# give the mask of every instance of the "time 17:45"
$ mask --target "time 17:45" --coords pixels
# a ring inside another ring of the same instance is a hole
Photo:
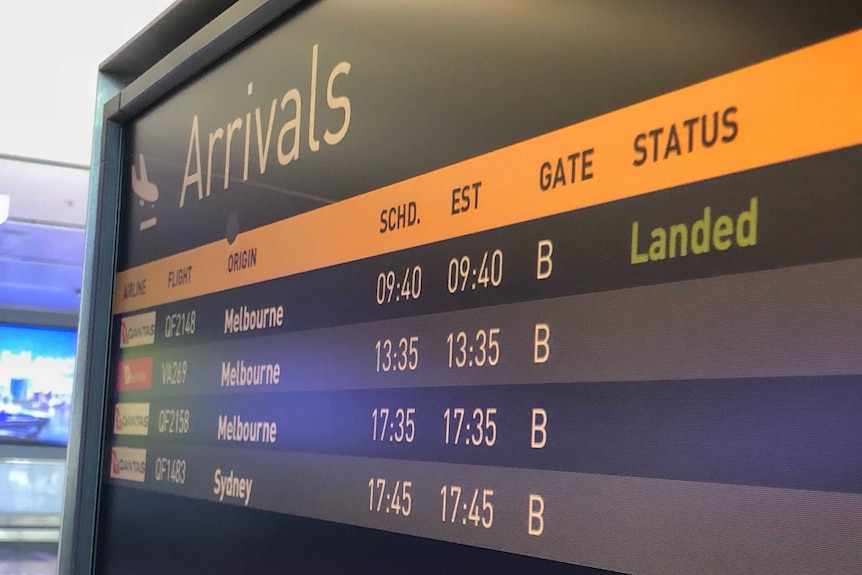
[[[412,485],[412,481],[395,481],[394,486],[384,478],[371,478],[368,483],[369,493],[369,510],[376,512],[383,512],[406,517],[410,515],[412,508],[412,496],[410,492]]]
[[[494,512],[492,498],[495,492],[490,489],[464,489],[460,486],[452,485],[445,485],[440,489],[441,501],[441,519],[445,523],[479,526],[488,529],[493,526]]]

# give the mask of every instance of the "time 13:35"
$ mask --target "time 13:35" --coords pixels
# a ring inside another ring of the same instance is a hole
[[[419,336],[408,336],[399,338],[377,340],[375,345],[376,355],[376,372],[381,373],[414,371],[418,368],[419,357]]]
[[[496,366],[500,359],[500,343],[498,337],[501,332],[500,328],[493,327],[486,329],[478,329],[475,334],[462,331],[449,333],[447,337],[448,349],[448,368],[454,368]]]

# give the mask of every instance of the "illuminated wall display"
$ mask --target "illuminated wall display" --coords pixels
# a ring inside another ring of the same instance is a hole
[[[294,564],[297,573],[374,572],[383,573],[492,572],[718,574],[852,573],[862,565],[862,28],[862,16],[827,18],[803,34],[779,22],[784,9],[759,2],[732,10],[710,2],[613,9],[594,2],[451,6],[325,0],[293,14],[129,123],[113,310],[111,412],[103,474],[105,534],[97,551],[104,573],[152,573],[167,555],[176,571],[206,564],[207,572],[275,572],[275,563]],[[210,557],[198,538],[233,548]],[[257,529],[288,542],[265,544],[251,533]],[[392,563],[397,560],[435,556],[435,563]],[[800,3],[787,18],[817,11]],[[769,34],[757,23],[774,15]]]
[[[75,350],[76,334],[74,330],[21,325],[0,324],[0,444],[67,444],[69,437],[70,403],[75,365]]]

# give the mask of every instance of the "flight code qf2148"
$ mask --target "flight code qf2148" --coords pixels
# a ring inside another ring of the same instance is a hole
[[[187,335],[194,335],[196,327],[196,311],[192,310],[188,312],[169,314],[165,317],[165,325],[164,332],[165,338],[181,337]]]

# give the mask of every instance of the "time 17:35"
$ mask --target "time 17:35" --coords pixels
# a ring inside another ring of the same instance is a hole
[[[373,410],[371,415],[373,427],[373,442],[412,443],[415,437],[415,419],[416,409],[412,407],[391,408],[387,407],[378,407]]]

